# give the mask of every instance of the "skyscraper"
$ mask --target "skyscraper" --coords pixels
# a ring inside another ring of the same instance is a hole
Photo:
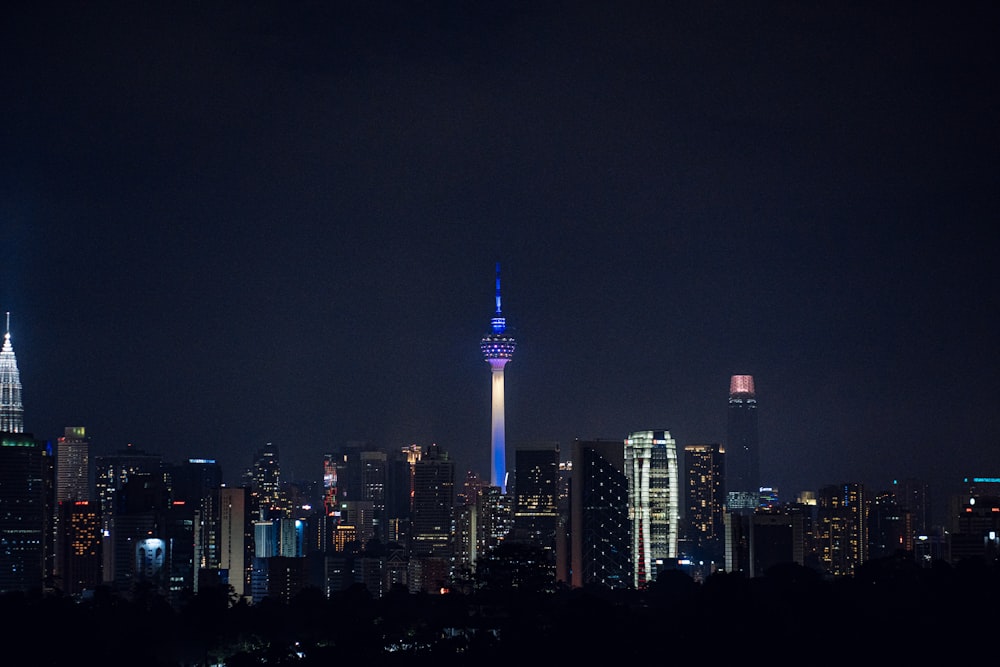
[[[686,475],[686,527],[685,534],[695,560],[708,562],[710,572],[713,563],[722,564],[724,556],[725,535],[724,530],[725,490],[725,448],[717,443],[704,444],[693,444],[684,446]]]
[[[631,534],[633,566],[633,585],[638,589],[645,588],[649,582],[653,581],[667,559],[676,558],[680,518],[679,507],[679,472],[675,440],[667,430],[631,432],[624,441],[625,470],[629,488],[629,515],[631,519]]]
[[[106,534],[110,533],[114,519],[120,512],[121,499],[120,492],[133,475],[146,473],[155,474],[162,474],[163,464],[162,455],[146,452],[130,443],[125,448],[114,453],[95,457],[95,499],[99,502],[102,516],[102,532]],[[106,558],[110,550],[105,549]],[[107,575],[107,562],[104,571]]]
[[[453,545],[451,541],[451,525],[455,494],[454,485],[454,471],[455,465],[448,453],[435,444],[431,444],[414,467],[414,484],[411,553],[413,557],[430,556],[445,556],[449,558],[453,552]]]
[[[9,320],[10,312],[6,313],[6,330],[2,350],[0,354],[0,432],[13,433],[23,433],[24,429],[23,424],[22,390],[15,356],[11,343]]]
[[[254,519],[264,519],[280,517],[283,509],[280,492],[280,475],[279,452],[277,446],[269,442],[264,447],[257,450],[253,464],[251,492],[251,508]]]
[[[628,502],[628,480],[625,473],[624,443],[621,439],[582,441],[578,439],[573,442],[571,451],[570,514],[571,584],[575,589],[596,583],[613,589],[629,588],[632,582],[631,535]]]
[[[454,544],[452,540],[452,526],[455,495],[454,482],[455,463],[449,457],[448,453],[432,443],[414,466],[414,488],[408,581],[410,592],[437,592],[447,586],[452,576],[451,567],[454,554]]]
[[[90,441],[83,426],[65,427],[63,436],[57,439],[56,456],[56,502],[61,503],[67,501],[90,501],[89,468],[89,455]]]
[[[732,375],[730,383],[728,406],[728,442],[726,443],[727,501],[729,511],[741,514],[751,514],[757,506],[760,487],[758,428],[757,405],[753,376],[749,375]]]
[[[46,446],[28,433],[0,433],[0,546],[0,592],[41,590],[47,570],[48,551],[51,547],[50,534],[52,457]]]
[[[559,467],[560,451],[557,443],[530,447],[519,447],[515,453],[515,479],[512,529],[507,538],[507,542],[517,542],[533,546],[545,552],[549,558],[547,564],[554,573],[556,562],[555,555],[557,544],[556,540],[559,520]]]
[[[59,519],[58,524],[60,534],[56,541],[58,548],[56,560],[58,564],[56,586],[66,593],[72,595],[78,595],[89,589],[94,589],[102,583],[102,551],[100,525],[101,517],[98,503],[83,500],[64,502],[58,506]]]
[[[865,486],[857,481],[823,486],[818,493],[816,540],[821,567],[831,576],[854,576],[860,566],[868,558],[868,523],[867,519],[868,503]]]
[[[74,517],[70,509],[61,507],[91,500],[89,465],[89,440],[85,434],[85,427],[77,426],[64,428],[64,435],[57,439],[55,455],[55,504],[54,519],[55,553],[53,574],[62,576],[66,558],[70,553],[63,541],[70,537],[69,527],[62,523]],[[94,503],[88,510],[96,512],[98,504]],[[100,535],[99,531],[95,531],[95,540]]]
[[[218,506],[220,511],[218,540],[219,548],[219,559],[218,568],[224,575],[223,580],[231,586],[237,595],[242,596],[249,593],[247,570],[248,557],[247,548],[248,543],[247,526],[248,490],[244,488],[232,488],[222,487],[218,490],[219,496]]]
[[[500,487],[502,494],[506,494],[506,462],[504,406],[504,367],[511,359],[516,345],[514,338],[506,333],[506,319],[501,313],[500,264],[496,263],[496,290],[495,295],[496,309],[491,321],[491,332],[481,339],[481,350],[485,359],[491,367],[492,381],[491,475],[491,485]]]

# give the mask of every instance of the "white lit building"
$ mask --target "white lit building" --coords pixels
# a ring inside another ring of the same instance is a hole
[[[680,523],[679,505],[680,499],[679,471],[676,443],[668,430],[632,432],[625,440],[625,469],[629,490],[629,516],[632,526],[633,585],[637,589],[645,588],[649,582],[655,580],[657,572],[666,560],[676,558]]]

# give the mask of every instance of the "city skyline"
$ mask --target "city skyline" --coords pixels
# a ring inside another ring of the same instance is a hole
[[[848,480],[886,488],[896,476],[928,479],[939,492],[970,474],[1000,475],[1000,424],[995,416],[997,273],[988,234],[999,198],[997,7],[978,3],[950,13],[922,3],[904,8],[721,4],[684,8],[655,4],[485,7],[297,6],[261,1],[234,8],[47,4],[14,7],[5,23],[0,188],[0,312],[7,312],[23,390],[24,430],[53,441],[68,427],[84,426],[96,454],[133,445],[175,460],[212,454],[231,476],[250,466],[254,450],[273,441],[291,478],[319,476],[325,451],[367,439],[386,449],[437,444],[463,467],[489,474],[491,399],[480,345],[498,261],[503,268],[504,307],[518,350],[505,372],[505,439],[508,452],[525,443],[620,438],[642,430],[669,430],[678,445],[726,442],[727,386],[732,375],[753,375],[758,405],[761,482],[788,494]]]

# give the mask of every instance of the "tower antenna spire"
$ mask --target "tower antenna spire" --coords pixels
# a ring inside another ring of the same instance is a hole
[[[496,293],[495,297],[496,301],[496,313],[499,314],[501,313],[501,291],[500,268],[500,262],[496,262]]]

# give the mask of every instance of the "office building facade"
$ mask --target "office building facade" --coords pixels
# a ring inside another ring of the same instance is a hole
[[[632,584],[637,590],[645,588],[670,559],[676,559],[680,524],[680,492],[678,459],[675,440],[666,429],[631,432],[624,441],[625,472],[628,481],[629,515],[631,526]]]
[[[625,470],[625,447],[622,440],[577,440],[573,442],[571,450],[570,517],[571,570],[570,581],[572,587],[577,588],[594,584],[613,589],[626,589],[632,586],[631,524],[629,517],[628,481]]]
[[[689,556],[697,562],[706,564],[705,572],[709,573],[724,563],[725,534],[724,517],[726,506],[725,463],[725,448],[718,443],[688,445],[684,446],[685,487],[685,520],[683,532]]]

